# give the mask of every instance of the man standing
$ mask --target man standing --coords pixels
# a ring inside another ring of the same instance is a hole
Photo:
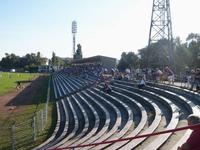
[[[167,66],[166,66],[164,70],[164,71],[167,75],[167,76],[169,83],[170,85],[171,83],[174,84],[175,76],[173,71]]]

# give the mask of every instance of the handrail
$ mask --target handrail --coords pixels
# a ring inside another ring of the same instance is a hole
[[[187,126],[174,129],[167,130],[153,133],[147,134],[139,135],[132,137],[119,139],[115,140],[105,141],[97,143],[79,145],[70,147],[71,146],[63,148],[49,149],[52,150],[59,150],[72,149],[84,147],[95,146],[103,144],[105,144],[124,141],[136,139],[141,138],[153,136],[164,134],[169,133],[173,133],[175,132],[184,130],[189,129],[195,129],[200,128],[200,124],[195,124],[197,125],[191,125]]]

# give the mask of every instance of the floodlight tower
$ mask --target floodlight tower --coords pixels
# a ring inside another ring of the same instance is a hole
[[[75,48],[76,40],[75,39],[77,31],[77,22],[76,21],[72,21],[72,27],[73,41],[73,50],[72,54],[74,57],[75,52]]]
[[[168,49],[169,63],[172,67],[174,63],[173,52],[173,44],[172,25],[170,7],[170,0],[153,0],[152,14],[151,19],[150,29],[149,36],[148,46],[149,48],[151,44],[157,42],[162,39],[164,39],[168,40]]]

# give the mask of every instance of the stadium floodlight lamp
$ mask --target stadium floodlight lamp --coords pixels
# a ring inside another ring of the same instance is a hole
[[[78,22],[74,21],[72,23],[72,33],[77,33],[77,23]]]

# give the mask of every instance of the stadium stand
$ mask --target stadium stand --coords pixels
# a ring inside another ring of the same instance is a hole
[[[187,116],[193,113],[194,114],[200,115],[200,111],[199,107],[200,103],[200,94],[195,92],[172,85],[168,85],[150,82],[146,82],[145,88],[138,89],[136,81],[113,80],[110,84],[112,90],[109,94],[103,91],[102,90],[104,82],[100,82],[100,71],[96,74],[89,72],[88,74],[86,70],[79,71],[79,75],[75,71],[73,75],[67,70],[63,70],[53,74],[52,77],[53,88],[57,101],[56,105],[57,109],[57,122],[56,127],[51,137],[34,149],[57,149],[72,148],[78,146],[85,145],[85,147],[78,147],[77,149],[135,149],[175,149],[183,143],[184,143],[191,133],[191,129],[176,133],[177,142],[174,140],[175,136],[173,132],[152,137],[144,137],[136,139],[110,143],[91,145],[90,144],[115,140],[132,137],[145,134],[151,134],[155,132],[162,131],[172,130],[186,125],[186,120]]]

